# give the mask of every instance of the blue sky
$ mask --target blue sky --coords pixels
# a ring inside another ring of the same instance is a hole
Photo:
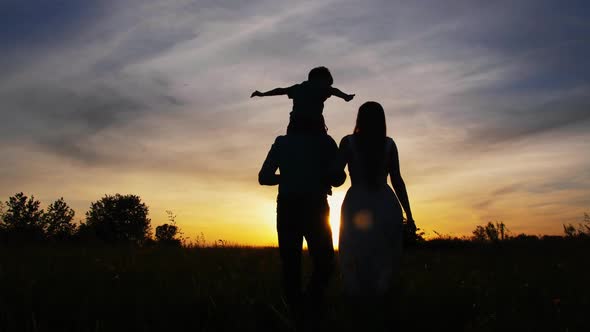
[[[224,1],[144,0],[87,2],[73,1],[5,1],[0,5],[0,71],[0,115],[5,120],[0,123],[0,195],[4,199],[18,191],[34,194],[46,203],[63,195],[77,210],[79,219],[92,201],[106,193],[129,192],[141,195],[151,208],[155,224],[165,219],[164,209],[174,209],[188,232],[199,232],[239,242],[273,241],[273,188],[257,187],[256,174],[274,137],[285,132],[290,106],[288,98],[248,99],[250,92],[299,83],[315,65],[329,66],[338,88],[357,95],[351,103],[329,99],[324,112],[330,133],[337,141],[352,130],[357,109],[365,100],[379,100],[387,111],[389,133],[399,145],[402,168],[418,222],[427,230],[464,235],[483,221],[502,220],[515,232],[560,233],[562,223],[577,221],[590,207],[590,67],[590,4],[585,1],[295,1]],[[336,191],[340,198],[346,188]]]

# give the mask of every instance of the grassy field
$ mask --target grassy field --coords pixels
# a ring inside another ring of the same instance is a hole
[[[290,326],[280,292],[278,250],[273,248],[169,248],[0,247],[0,331],[264,331],[290,331]],[[482,245],[446,241],[432,242],[405,252],[400,276],[393,293],[384,303],[375,303],[368,299],[358,299],[352,302],[340,296],[339,277],[335,277],[329,292],[327,318],[324,331],[360,330],[354,324],[363,324],[365,331],[399,330],[389,328],[393,326],[416,330],[437,330],[448,328],[457,331],[590,331],[590,325],[590,243],[582,241],[555,241],[504,242],[497,245]]]

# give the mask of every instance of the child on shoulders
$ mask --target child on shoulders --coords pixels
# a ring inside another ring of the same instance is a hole
[[[331,73],[326,67],[316,67],[309,72],[307,81],[285,88],[278,88],[265,92],[256,91],[252,93],[251,98],[256,96],[259,97],[269,96],[286,95],[293,100],[293,107],[290,113],[290,122],[287,130],[287,134],[304,131],[305,132],[326,134],[327,130],[324,119],[323,114],[324,103],[329,97],[334,96],[341,98],[348,102],[354,98],[354,94],[347,94],[332,86],[333,80]]]

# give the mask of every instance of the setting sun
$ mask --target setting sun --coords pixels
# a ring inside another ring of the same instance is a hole
[[[0,0],[0,269],[0,331],[213,331],[404,330],[547,330],[590,331],[589,307],[590,239],[590,0],[556,1],[525,0],[517,1],[254,0],[242,1],[188,0]]]
[[[342,203],[344,199],[346,193],[342,191],[334,192],[333,195],[328,197],[328,201],[330,206],[330,224],[332,231],[333,242],[335,248],[338,248],[338,244],[340,225],[341,209]]]
[[[578,223],[590,205],[590,157],[581,151],[590,151],[590,116],[585,103],[590,89],[581,73],[589,73],[587,27],[573,18],[585,11],[557,3],[539,8],[536,1],[519,2],[518,10],[495,3],[484,11],[479,4],[455,2],[456,9],[416,5],[412,2],[353,2],[337,7],[331,1],[275,2],[201,2],[165,0],[96,2],[94,6],[77,1],[42,1],[8,1],[15,15],[2,31],[5,74],[0,79],[3,121],[0,125],[0,203],[19,192],[38,197],[44,206],[61,197],[76,211],[75,222],[83,222],[90,204],[106,194],[135,194],[147,204],[153,228],[168,222],[166,211],[172,210],[185,237],[255,246],[276,246],[276,187],[260,187],[256,176],[275,138],[286,133],[294,101],[286,97],[250,98],[253,91],[290,87],[304,82],[313,66],[327,66],[333,75],[333,87],[356,96],[348,102],[335,96],[326,100],[322,112],[329,135],[337,142],[353,131],[359,107],[368,100],[378,101],[384,107],[388,134],[398,146],[401,170],[417,225],[427,235],[470,236],[475,226],[495,220],[507,223],[513,233],[561,234],[565,223]],[[338,243],[340,204],[349,185],[349,181],[329,197],[334,244]],[[538,15],[538,20],[522,20],[522,13]],[[291,43],[298,46],[296,52],[289,51]]]

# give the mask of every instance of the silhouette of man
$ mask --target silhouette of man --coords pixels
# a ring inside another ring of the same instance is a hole
[[[277,228],[280,256],[282,263],[282,281],[286,300],[296,320],[296,324],[301,327],[304,309],[312,314],[312,321],[317,321],[323,300],[323,295],[334,267],[334,253],[331,229],[329,223],[329,207],[326,196],[331,193],[331,186],[341,186],[347,177],[343,170],[337,171],[335,165],[338,149],[334,140],[327,134],[310,134],[307,128],[293,128],[289,135],[277,137],[269,152],[259,173],[259,184],[264,185],[278,185],[277,210]],[[309,253],[312,259],[313,269],[311,278],[304,293],[301,288],[301,261],[303,238],[307,241]],[[277,168],[281,174],[276,174]]]

